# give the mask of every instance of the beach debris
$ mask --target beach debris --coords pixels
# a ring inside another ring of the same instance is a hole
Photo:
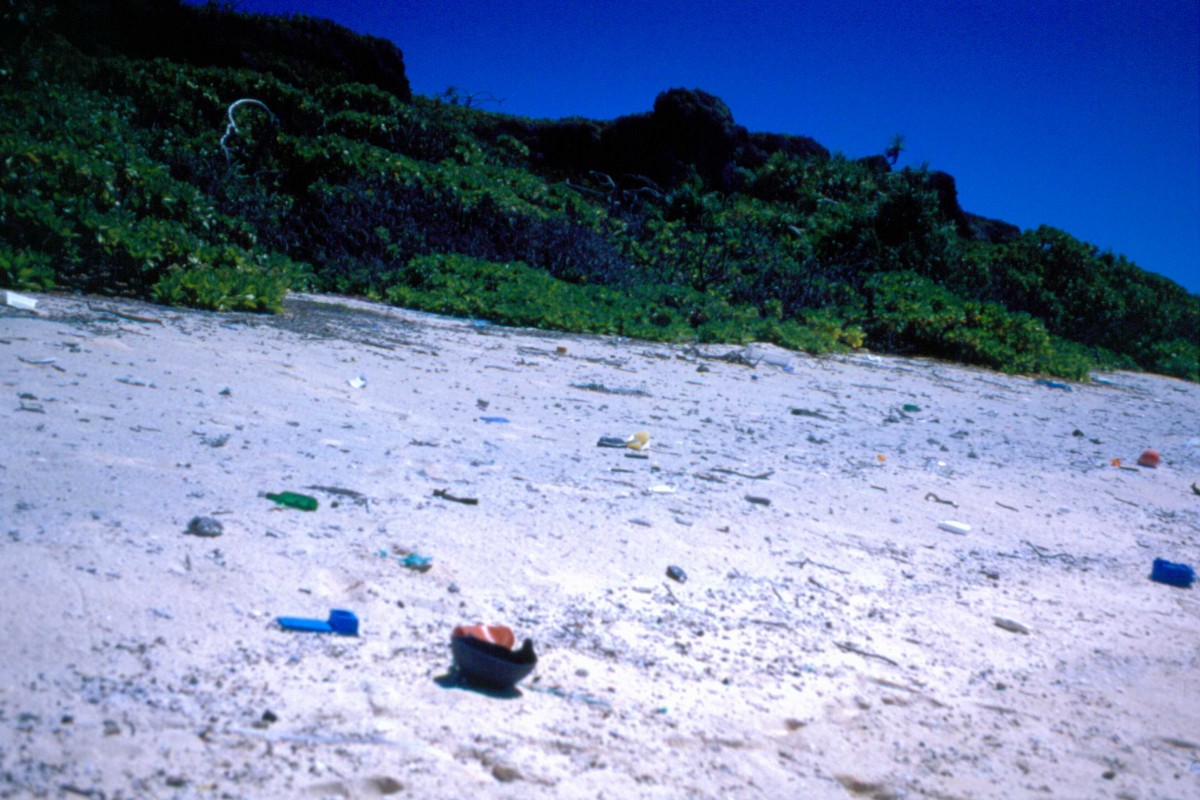
[[[455,669],[467,683],[483,688],[499,691],[510,691],[536,668],[537,659],[531,639],[526,638],[519,649],[514,650],[515,636],[508,626],[478,624],[456,626],[451,633],[451,646]]]
[[[34,359],[22,356],[18,356],[18,360],[22,363],[30,365],[48,366],[59,372],[65,373],[66,369],[56,363],[57,359],[52,357]]]
[[[500,416],[483,416],[478,419],[486,423],[493,424],[506,424],[510,422],[507,418]]]
[[[108,307],[98,306],[90,302],[86,304],[90,310],[102,313],[110,314],[119,318],[138,322],[163,325],[162,320],[155,317],[146,316],[127,312]]]
[[[367,381],[365,377],[360,375],[347,381],[347,383],[351,388],[361,389],[367,387]]]
[[[939,529],[960,535],[964,535],[970,532],[972,528],[969,524],[952,520],[945,520],[938,523]]]
[[[571,386],[578,389],[616,395],[638,397],[650,397],[651,395],[649,391],[640,388],[610,387],[598,382],[590,382],[586,383],[573,383]]]
[[[424,556],[417,553],[409,553],[399,560],[399,564],[404,567],[414,571],[423,573],[429,571],[432,567],[433,558],[429,556]]]
[[[289,491],[284,491],[279,493],[266,493],[261,495],[281,506],[306,511],[315,511],[318,507],[318,501],[314,498],[310,496]]]
[[[1010,619],[997,616],[993,618],[994,624],[1004,630],[1014,633],[1026,635],[1031,633],[1030,629],[1026,626],[1020,623]]]
[[[938,503],[948,505],[956,508],[958,507],[957,503],[951,500],[947,500],[940,498],[937,494],[930,492],[925,495],[924,499],[927,501],[932,500]]]
[[[822,412],[805,408],[792,408],[790,411],[791,415],[808,417],[832,422],[834,420],[827,416]]]
[[[649,449],[650,434],[644,431],[640,431],[627,437],[607,436],[602,436],[598,441],[597,446],[601,447],[616,448],[628,448],[637,451],[641,451]]]
[[[223,526],[221,522],[213,517],[201,516],[195,516],[189,522],[185,531],[186,534],[202,537],[216,537],[222,535],[223,531]]]
[[[921,411],[920,407],[914,404],[903,404],[902,409],[904,412],[913,413]]]
[[[478,505],[479,502],[477,498],[461,497],[450,494],[448,490],[442,489],[437,489],[433,491],[433,496],[442,499],[466,505]]]
[[[1190,565],[1168,561],[1157,557],[1153,563],[1150,578],[1152,581],[1189,589],[1196,579],[1196,572]]]
[[[885,656],[879,654],[864,650],[849,642],[835,642],[836,646],[843,651],[853,653],[868,658],[880,660],[893,666],[900,667],[899,663]]]
[[[38,301],[34,298],[19,294],[15,292],[6,290],[5,295],[5,305],[22,310],[35,311]]]
[[[357,491],[336,486],[318,485],[307,485],[305,488],[316,491],[320,491],[329,494],[346,498],[351,500],[357,504],[364,505],[368,505],[368,498],[363,494]],[[336,501],[330,505],[336,506]]]
[[[720,473],[729,474],[753,480],[765,480],[774,474],[774,470],[768,470],[765,472],[754,474],[750,474],[727,468],[715,467],[711,471]]]
[[[230,434],[226,433],[210,436],[198,432],[201,438],[201,442],[205,445],[215,449],[225,446],[228,442],[230,438]]]
[[[18,395],[20,404],[17,410],[36,413],[45,413],[45,410],[41,403],[37,402],[38,397],[31,393],[23,392]]]
[[[1059,382],[1041,378],[1034,380],[1036,384],[1044,386],[1051,389],[1063,390],[1069,392],[1073,391],[1069,385]]]
[[[769,498],[747,494],[743,497],[746,501],[756,505],[770,506],[772,501]]]
[[[345,636],[357,636],[359,632],[359,621],[356,615],[351,611],[339,609],[332,609],[327,621],[306,618],[292,617],[277,617],[278,624],[284,629],[303,632],[320,633],[333,633]]]
[[[673,565],[667,567],[666,571],[666,575],[673,580],[681,584],[686,583],[688,577],[685,571],[680,567]]]
[[[1137,464],[1144,467],[1155,468],[1159,466],[1161,459],[1159,453],[1152,449],[1147,449],[1138,457]]]

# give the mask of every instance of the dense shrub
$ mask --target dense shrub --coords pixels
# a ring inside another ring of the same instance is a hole
[[[861,346],[942,356],[1005,370],[1085,377],[1090,365],[1143,368],[1200,380],[1200,297],[1050,227],[1025,232],[962,212],[952,176],[921,169],[893,171],[884,155],[849,160],[806,138],[746,133],[720,99],[698,90],[673,89],[659,96],[652,111],[611,120],[532,121],[409,93],[398,51],[322,21],[240,15],[220,6],[198,8],[146,0],[75,0],[54,5],[0,1],[0,283],[26,289],[58,287],[137,296],[216,309],[277,310],[288,288],[318,288],[510,323],[679,341],[770,341],[816,353]],[[122,2],[123,13],[143,6],[162,16],[163,38],[147,45],[102,12]],[[196,31],[229,34],[220,47],[169,44],[181,19],[194,20]]]

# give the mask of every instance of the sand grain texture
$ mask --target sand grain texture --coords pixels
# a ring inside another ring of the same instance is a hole
[[[1116,372],[1067,392],[1018,378],[922,359],[854,355],[813,359],[767,346],[698,348],[510,329],[323,296],[292,296],[282,317],[192,312],[121,301],[40,295],[37,314],[0,307],[0,508],[0,568],[5,639],[0,677],[0,797],[190,798],[457,797],[1187,798],[1200,796],[1200,594],[1148,581],[1153,557],[1200,565],[1200,388],[1161,377]],[[445,687],[451,628],[474,621],[505,624],[536,642],[541,662],[515,698]],[[354,610],[362,624],[359,638],[284,632],[275,616],[324,617],[332,607]],[[289,490],[318,497],[316,513],[280,508],[259,494]],[[644,453],[596,445],[640,430],[652,436]],[[219,537],[188,534],[194,517],[220,521]],[[1163,455],[1159,469],[1131,467],[1146,447]],[[434,559],[425,573],[398,563],[409,552]],[[666,577],[670,564],[686,570],[686,584]]]

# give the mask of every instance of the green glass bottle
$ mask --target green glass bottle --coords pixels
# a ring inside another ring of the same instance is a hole
[[[269,493],[265,494],[266,498],[271,500],[280,505],[305,511],[315,511],[318,507],[318,501],[313,497],[288,491],[284,491],[276,494]]]

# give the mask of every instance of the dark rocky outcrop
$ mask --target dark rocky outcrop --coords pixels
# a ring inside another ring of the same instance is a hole
[[[96,55],[120,54],[136,58],[165,57],[200,66],[243,68],[266,72],[298,86],[314,86],[330,82],[354,82],[374,85],[407,102],[412,98],[401,51],[386,39],[358,34],[327,20],[236,13],[217,6],[200,7],[184,5],[178,0],[59,0],[49,26],[85,53]]]
[[[969,226],[970,238],[995,244],[1001,244],[1012,241],[1020,237],[1021,229],[1017,226],[1007,222],[983,217],[968,212],[964,212]]]
[[[749,168],[754,168],[764,164],[774,153],[781,152],[804,159],[818,159],[823,161],[830,159],[830,151],[814,139],[804,136],[773,133],[749,133],[749,148],[742,154],[741,164]]]
[[[955,223],[959,235],[969,237],[970,233],[970,225],[958,201],[957,194],[956,182],[953,176],[941,171],[930,171],[928,175],[930,186],[937,195],[939,211],[942,217],[947,220]]]

